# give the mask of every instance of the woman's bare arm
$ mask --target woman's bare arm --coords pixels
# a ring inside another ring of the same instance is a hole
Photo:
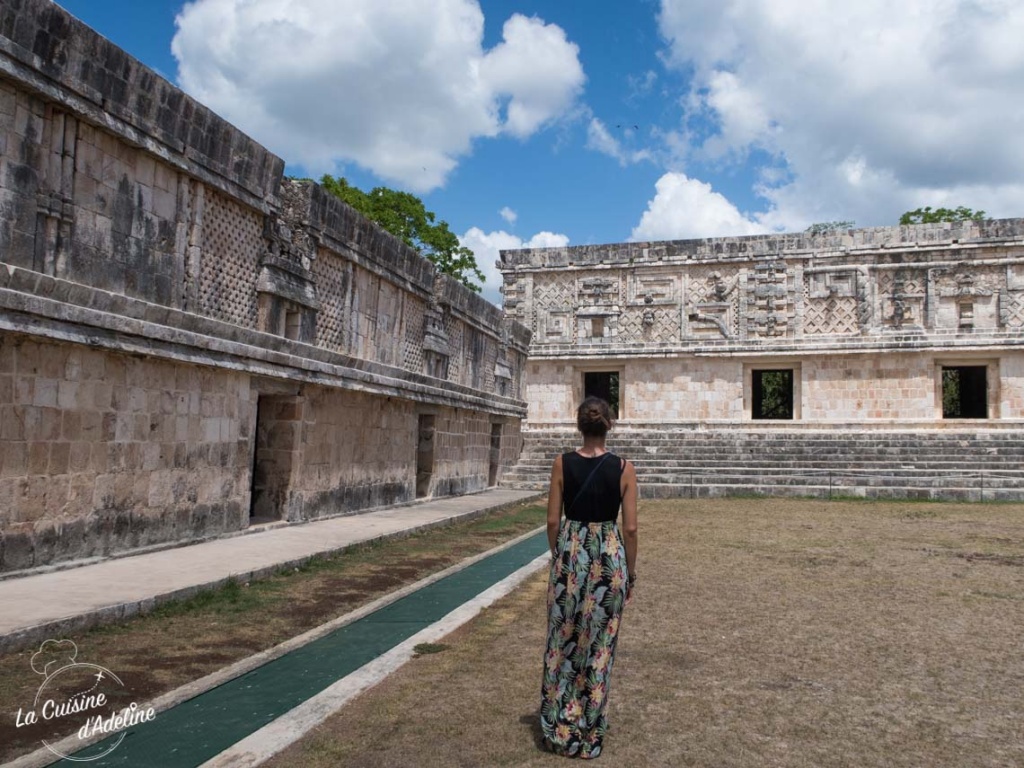
[[[557,543],[560,525],[563,494],[562,456],[560,455],[555,458],[552,469],[548,495],[547,522],[547,532],[550,550],[553,556],[556,556]]]
[[[638,490],[635,469],[632,463],[627,461],[623,473],[622,526],[622,531],[628,571],[631,576],[636,574],[637,544],[638,540],[637,509]]]

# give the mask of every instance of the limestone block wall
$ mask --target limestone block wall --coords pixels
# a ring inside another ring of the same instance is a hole
[[[578,403],[574,403],[576,391],[583,385],[573,386],[578,376],[573,366],[564,362],[544,361],[528,362],[525,389],[525,398],[528,404],[527,420],[531,424],[574,420],[574,410]]]
[[[445,409],[436,416],[434,439],[435,443],[434,466],[430,492],[435,495],[450,495],[485,489],[488,485],[488,464],[489,460],[491,421],[486,414],[471,413],[455,410]]]
[[[238,529],[247,523],[253,402],[247,375],[33,339],[25,336],[0,336],[0,567],[12,571],[75,557],[84,557],[185,538],[198,538]]]
[[[730,358],[681,356],[658,359],[608,358],[598,363],[591,359],[573,361],[536,359],[528,362],[525,389],[529,404],[528,423],[537,428],[572,425],[577,404],[584,398],[584,374],[593,371],[615,371],[620,377],[619,420],[625,424],[651,425],[671,423],[772,426],[764,421],[752,420],[752,373],[758,370],[789,369],[794,371],[795,416],[790,426],[862,423],[866,426],[943,424],[941,371],[946,367],[966,366],[986,369],[988,417],[1010,423],[1024,419],[1024,354],[1011,351],[977,350],[940,353],[922,352],[879,354]]]
[[[351,511],[414,499],[416,413],[413,402],[354,392],[308,387],[304,392],[299,456],[291,491],[302,500],[290,509],[293,519],[309,519],[344,510]]]
[[[997,417],[1005,420],[1014,419],[1024,419],[1024,355],[1004,355],[998,357],[999,380],[1000,384],[998,393],[997,408]]]
[[[743,363],[728,359],[716,360],[693,357],[654,361],[629,361],[624,368],[620,415],[626,419],[648,422],[665,421],[711,421],[738,420],[743,417]]]
[[[420,416],[432,416],[433,453],[427,496],[455,495],[485,490],[490,484],[492,438],[500,428],[497,476],[514,465],[522,448],[519,420],[507,420],[477,411],[449,408],[421,408],[412,403],[362,393],[306,387],[298,401],[301,417],[295,426],[301,429],[290,488],[289,513],[295,521],[416,499],[417,433]]]
[[[936,360],[931,354],[893,354],[885,356],[856,355],[812,358],[801,362],[802,393],[802,418],[813,421],[888,420],[926,421],[941,418],[941,397],[936,394]]]
[[[66,559],[230,532],[267,520],[298,521],[415,498],[420,416],[430,413],[438,436],[427,494],[460,493],[483,489],[513,463],[521,446],[519,423],[526,411],[521,380],[532,333],[317,185],[283,178],[283,161],[47,0],[0,2],[0,355],[0,570],[17,570]]]

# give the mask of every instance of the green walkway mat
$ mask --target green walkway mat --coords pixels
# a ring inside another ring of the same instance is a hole
[[[120,766],[131,768],[190,768],[200,765],[436,621],[543,553],[547,547],[546,534],[542,532],[427,586],[325,636],[226,683],[157,715],[153,721],[128,729],[122,743],[110,755],[84,764],[97,767]],[[101,753],[113,743],[114,736],[74,755],[76,761]],[[82,764],[63,758],[54,765]]]

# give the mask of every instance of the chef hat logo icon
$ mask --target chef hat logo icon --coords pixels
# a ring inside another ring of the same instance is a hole
[[[72,640],[55,640],[49,639],[42,643],[39,650],[33,655],[30,664],[33,671],[42,676],[47,678],[59,670],[77,663],[78,648]]]

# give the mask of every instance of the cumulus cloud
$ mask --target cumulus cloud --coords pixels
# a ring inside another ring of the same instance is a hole
[[[499,211],[499,215],[510,225],[514,225],[519,215],[514,210],[507,206],[505,206]]]
[[[314,174],[335,171],[341,163],[354,162],[399,185],[422,193],[441,185],[475,139],[506,134],[523,139],[572,111],[585,79],[577,47],[558,26],[515,14],[504,23],[502,41],[490,50],[482,49],[484,18],[478,0],[387,0],[194,0],[179,12],[172,50],[179,64],[179,81],[186,90],[282,156]]]
[[[755,220],[745,217],[732,203],[706,183],[677,172],[670,172],[663,175],[656,184],[656,194],[650,201],[637,227],[633,229],[631,239],[635,241],[647,241],[745,235],[763,233],[768,229]]]
[[[562,247],[569,245],[569,239],[566,235],[545,231],[539,232],[526,241],[513,234],[500,230],[487,233],[477,227],[473,227],[460,237],[460,244],[473,251],[479,266],[485,277],[483,296],[493,303],[500,306],[502,302],[500,291],[502,277],[496,266],[500,250],[523,248]]]
[[[706,159],[745,158],[751,150],[763,150],[789,171],[785,183],[761,187],[773,207],[764,223],[795,229],[818,219],[853,218],[864,224],[893,223],[902,211],[922,205],[963,204],[987,209],[991,214],[1019,215],[1024,207],[1024,147],[1014,127],[1024,124],[1024,7],[1014,0],[908,0],[896,4],[883,0],[820,0],[662,0],[658,25],[669,46],[664,60],[694,77],[682,101],[688,106],[687,125],[679,131],[684,136],[693,125],[711,121],[711,135],[699,140],[697,150]]]
[[[586,147],[615,159],[623,166],[651,159],[651,153],[647,150],[628,150],[623,147],[621,142],[612,135],[602,121],[597,118],[592,118],[588,126]]]

